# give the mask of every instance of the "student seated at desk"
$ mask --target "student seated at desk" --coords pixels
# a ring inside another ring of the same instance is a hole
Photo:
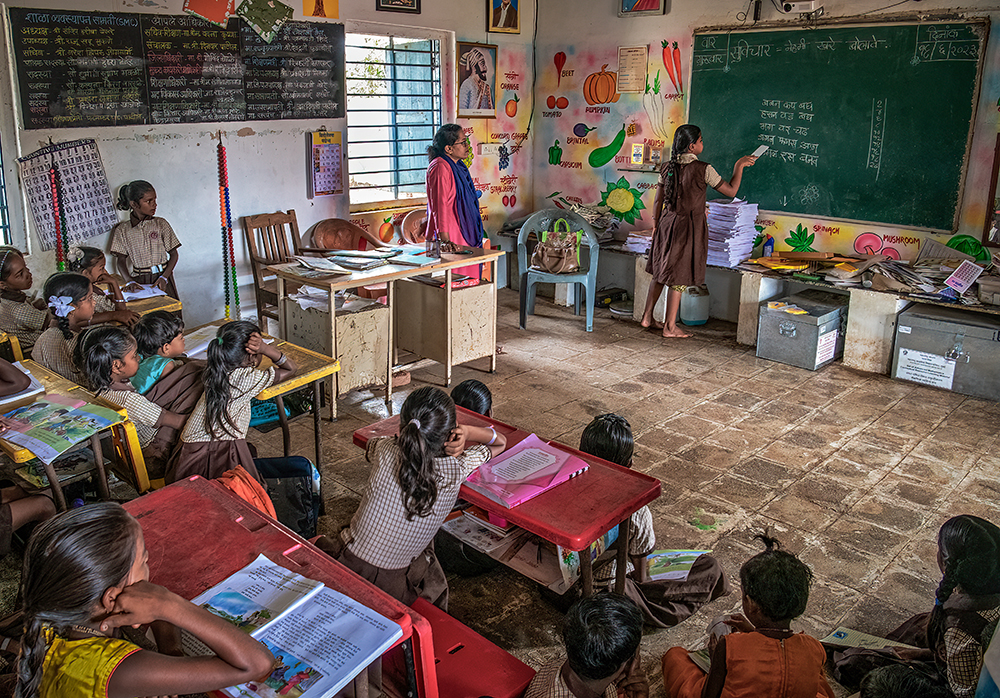
[[[458,384],[451,392],[451,396],[456,405],[487,417],[492,417],[492,394],[488,387],[480,381],[473,379],[468,379]]]
[[[646,698],[649,694],[649,684],[642,672],[639,648],[642,636],[642,615],[633,603],[624,596],[611,593],[600,593],[577,601],[565,615],[563,627],[563,639],[566,650],[566,660],[560,657],[542,667],[529,685],[523,698],[617,698],[619,685],[627,698]]]
[[[446,611],[448,599],[447,580],[434,552],[433,539],[456,501],[461,485],[472,471],[505,449],[506,438],[492,429],[457,425],[454,401],[439,388],[425,386],[411,392],[400,409],[400,435],[369,440],[365,457],[374,465],[358,510],[339,536],[329,539],[321,537],[316,544],[362,577],[403,603],[410,604],[420,596]],[[467,440],[477,444],[466,450]]]
[[[201,693],[259,679],[270,673],[274,658],[265,646],[226,621],[149,581],[148,555],[139,523],[116,503],[99,503],[67,511],[40,526],[31,536],[25,558],[22,586],[25,630],[17,670],[17,695],[27,698],[104,698]],[[161,652],[144,650],[118,636],[119,627],[151,624]],[[195,657],[181,657],[177,628],[188,631],[204,643],[215,654]]]
[[[57,272],[47,279],[43,288],[43,295],[57,321],[57,327],[51,327],[44,331],[38,339],[33,350],[33,359],[46,368],[79,385],[86,385],[86,378],[73,361],[73,353],[81,331],[89,325],[94,313],[94,299],[91,280],[81,274],[70,272]]]
[[[70,248],[67,255],[69,271],[77,272],[87,277],[94,284],[95,312],[90,325],[96,325],[111,322],[118,322],[132,327],[141,317],[126,307],[126,302],[117,281],[106,271],[106,256],[100,249],[86,246]],[[99,287],[103,285],[108,287],[110,296]]]
[[[810,568],[791,553],[778,549],[778,542],[766,535],[759,535],[767,549],[745,562],[740,571],[743,614],[719,617],[708,627],[711,665],[707,675],[692,661],[684,648],[674,647],[668,650],[662,660],[664,684],[669,698],[748,698],[760,696],[771,698],[833,698],[833,693],[824,676],[825,651],[819,641],[803,633],[794,633],[789,627],[792,620],[804,613],[813,576]]]
[[[186,414],[174,412],[152,401],[138,392],[129,382],[139,366],[136,341],[124,327],[103,326],[87,330],[81,335],[74,352],[74,360],[84,373],[87,385],[99,396],[125,409],[134,424],[149,476],[153,478],[163,477],[166,461],[187,418]]]
[[[183,364],[179,359],[185,353],[185,340],[183,335],[184,323],[179,317],[166,311],[159,310],[145,314],[132,329],[141,357],[137,373],[132,377],[131,382],[138,392],[144,394],[150,390],[156,382]]]
[[[717,560],[708,554],[700,556],[692,566],[686,580],[652,580],[647,577],[646,556],[654,550],[656,542],[651,511],[648,506],[644,506],[631,516],[627,571],[632,577],[626,577],[624,592],[642,611],[647,624],[657,627],[672,627],[694,614],[699,608],[713,600],[731,593],[728,581]],[[605,414],[597,417],[586,427],[581,438],[579,450],[630,469],[633,463],[634,441],[629,423],[621,415]],[[613,588],[616,572],[616,561],[612,560],[594,571],[594,583]]]
[[[0,330],[18,339],[22,353],[26,358],[31,356],[32,349],[39,336],[48,327],[50,318],[44,299],[30,301],[25,292],[32,287],[33,278],[20,251],[12,247],[0,247]]]

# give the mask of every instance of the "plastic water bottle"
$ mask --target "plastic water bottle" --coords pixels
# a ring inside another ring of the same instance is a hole
[[[70,505],[70,508],[79,508],[85,506],[85,502],[84,499],[78,497],[78,498],[73,499]]]
[[[430,231],[429,229],[425,238],[426,254],[427,258],[441,258],[441,253],[440,236],[438,230]]]
[[[700,286],[688,286],[682,295],[679,312],[680,321],[687,326],[703,325],[709,320],[710,293],[706,284]]]

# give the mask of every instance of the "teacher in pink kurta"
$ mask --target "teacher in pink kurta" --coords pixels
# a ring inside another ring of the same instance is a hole
[[[484,232],[476,190],[467,167],[463,161],[468,156],[469,146],[461,127],[456,124],[446,124],[438,130],[428,151],[429,164],[426,177],[427,211],[427,235],[436,231],[440,238],[443,252],[455,251],[457,246],[482,247]],[[458,268],[457,272],[475,278],[480,278],[480,265]]]

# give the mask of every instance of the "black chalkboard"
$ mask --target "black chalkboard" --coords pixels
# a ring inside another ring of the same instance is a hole
[[[329,118],[344,117],[344,25],[329,23],[287,22],[269,45],[238,17],[222,28],[194,16],[60,11],[11,8],[9,14],[23,124],[27,129],[163,123]]]
[[[735,160],[765,143],[771,148],[753,167],[746,169],[739,195],[768,210],[954,231],[978,94],[979,75],[988,25],[984,21],[866,26],[831,26],[808,29],[695,34],[689,120],[703,129],[705,145],[704,157],[727,177]]]

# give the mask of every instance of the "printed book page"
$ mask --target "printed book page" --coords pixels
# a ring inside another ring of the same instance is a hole
[[[159,296],[166,296],[167,294],[155,285],[146,285],[135,283],[128,286],[128,288],[122,288],[122,294],[126,302]]]
[[[26,389],[17,393],[8,396],[0,397],[0,408],[4,405],[17,402],[36,395],[41,395],[45,393],[44,386],[32,375],[28,369],[23,366],[20,362],[16,361],[12,364],[30,378],[30,384]]]
[[[106,428],[122,421],[122,417],[115,411],[56,394],[52,394],[29,405],[15,410],[4,416],[4,424],[8,427],[3,436],[4,440],[27,449],[44,463],[49,463],[81,441]]]
[[[351,681],[360,671],[388,649],[403,634],[400,626],[341,593],[323,586],[307,602],[253,634],[271,650],[279,664],[265,681],[248,683],[225,690],[231,695],[252,698],[270,698],[276,695],[308,698],[332,696]]]
[[[821,643],[850,647],[855,647],[869,649],[880,649],[890,647],[899,647],[913,649],[919,649],[914,646],[870,635],[853,629],[838,627],[827,636],[821,639]]]
[[[646,556],[647,571],[649,578],[655,580],[668,580],[683,581],[687,579],[692,566],[701,555],[711,552],[711,550],[657,550]]]
[[[558,451],[541,440],[536,435],[532,434],[496,458],[492,459],[481,469],[484,481],[494,483],[527,483],[543,486],[547,485],[566,461],[570,458],[571,454]]]

